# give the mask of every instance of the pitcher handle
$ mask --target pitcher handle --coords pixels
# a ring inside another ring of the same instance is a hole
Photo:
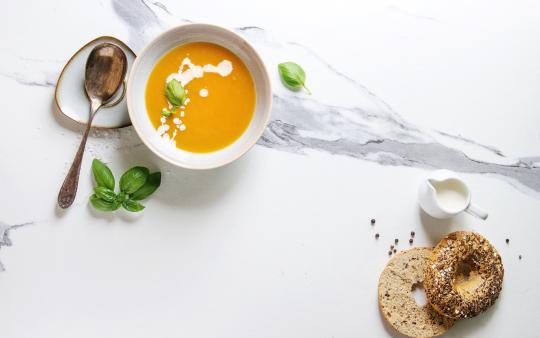
[[[469,213],[469,214],[477,217],[483,220],[486,220],[489,214],[480,207],[472,203],[470,203],[468,207],[465,210],[465,212]]]

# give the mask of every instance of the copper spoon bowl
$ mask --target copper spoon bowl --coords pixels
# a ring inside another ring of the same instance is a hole
[[[79,147],[69,171],[59,192],[58,199],[58,205],[62,208],[68,208],[74,201],[77,191],[81,164],[85,148],[86,143],[94,116],[101,107],[109,101],[118,90],[122,83],[125,77],[127,69],[127,59],[125,53],[116,45],[108,43],[104,43],[95,47],[91,52],[86,63],[84,88],[90,103],[90,109],[87,124]]]

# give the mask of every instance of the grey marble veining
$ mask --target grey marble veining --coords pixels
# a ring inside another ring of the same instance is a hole
[[[122,21],[124,21],[129,29],[127,43],[133,50],[138,51],[158,32],[175,23],[190,22],[189,20],[172,16],[172,14],[164,4],[158,1],[140,0],[136,1],[114,0],[112,3],[114,11]]]
[[[514,164],[504,165],[472,159],[458,149],[450,148],[421,135],[419,130],[388,116],[378,123],[393,125],[394,131],[385,135],[379,134],[359,123],[348,119],[345,115],[350,115],[351,111],[357,116],[363,116],[367,119],[375,118],[363,110],[344,107],[327,106],[317,102],[308,102],[304,99],[294,98],[282,99],[276,95],[274,102],[273,119],[259,142],[262,146],[299,153],[309,149],[321,150],[334,154],[344,155],[376,162],[385,165],[400,165],[433,169],[438,168],[445,168],[461,172],[491,174],[495,174],[501,176],[520,189],[524,186],[540,193],[540,168],[534,166],[535,158],[518,159]],[[501,151],[460,137],[448,136],[442,133],[446,137],[457,138],[461,141],[483,148],[499,156],[504,157]],[[333,117],[330,121],[317,117],[317,113],[326,113]],[[339,133],[333,131],[339,129]]]
[[[274,96],[272,121],[258,144],[271,148],[298,153],[302,153],[311,149],[368,160],[384,165],[399,165],[431,169],[444,168],[467,173],[493,174],[503,179],[522,191],[532,192],[537,198],[540,191],[540,169],[538,165],[537,157],[511,158],[495,147],[482,144],[471,139],[441,131],[421,128],[404,119],[383,100],[367,88],[345,74],[335,69],[309,49],[298,43],[281,43],[270,40],[262,28],[251,27],[238,29],[249,39],[264,51],[267,44],[273,49],[286,48],[304,49],[308,57],[303,60],[330,72],[336,78],[343,80],[340,86],[349,86],[356,96],[356,102],[348,106],[324,103],[314,97],[305,97],[292,94],[278,94]],[[474,149],[474,154],[465,153],[460,147]],[[488,157],[498,159],[494,162],[484,159]],[[446,146],[450,142],[454,147]]]
[[[2,54],[3,61],[0,65],[0,76],[11,79],[22,85],[28,86],[49,87],[55,87],[59,72],[62,68],[65,62],[62,60],[46,60],[24,57],[17,55],[13,55],[7,51]]]
[[[11,246],[12,242],[9,236],[10,231],[27,225],[33,224],[33,222],[28,222],[20,224],[10,225],[0,221],[0,250],[5,246]],[[0,262],[0,272],[5,270],[5,269],[1,261]]]
[[[371,161],[383,165],[406,166],[432,169],[437,168],[446,168],[461,172],[491,174],[536,197],[540,191],[540,156],[515,158],[492,146],[483,144],[469,138],[437,130],[422,128],[405,119],[386,102],[359,82],[333,66],[311,49],[297,42],[283,42],[274,38],[263,29],[254,25],[234,29],[254,44],[271,69],[290,55],[302,55],[301,63],[309,65],[310,72],[324,75],[348,94],[346,103],[315,94],[310,97],[276,87],[271,123],[258,143],[265,147],[301,154],[314,150]],[[123,0],[113,0],[113,9],[128,29],[127,43],[137,51],[154,36],[169,26],[190,20],[178,17],[161,2],[144,0],[137,1]],[[1,69],[0,74],[25,85],[54,86],[49,64],[28,61],[24,68],[32,71],[21,71],[16,67],[11,71]],[[390,10],[406,15],[413,15],[392,7]],[[435,22],[433,17],[420,18]]]

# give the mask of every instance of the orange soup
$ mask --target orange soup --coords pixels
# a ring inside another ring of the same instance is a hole
[[[190,152],[203,153],[215,151],[226,147],[239,138],[247,128],[253,116],[256,100],[255,87],[250,72],[241,60],[228,49],[212,43],[198,42],[179,46],[171,50],[159,60],[150,74],[146,88],[146,106],[149,117],[159,135],[179,148]]]

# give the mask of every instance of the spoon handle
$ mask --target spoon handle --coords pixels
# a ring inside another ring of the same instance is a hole
[[[58,204],[61,208],[65,209],[72,205],[77,192],[80,170],[85,148],[86,142],[91,128],[91,124],[96,111],[101,107],[93,102],[92,102],[90,110],[88,122],[79,147],[69,171],[63,183],[58,195]]]

